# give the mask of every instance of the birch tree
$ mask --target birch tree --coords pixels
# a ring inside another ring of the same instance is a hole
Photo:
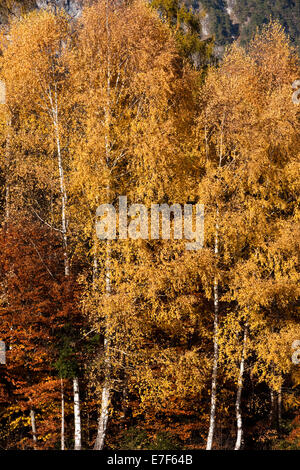
[[[125,193],[129,198],[148,199],[161,188],[167,171],[166,161],[170,162],[170,171],[173,167],[171,151],[174,149],[162,133],[170,131],[170,121],[167,114],[173,99],[176,100],[174,92],[180,81],[172,80],[176,72],[174,66],[178,60],[175,43],[168,28],[160,24],[157,15],[153,13],[141,2],[134,2],[129,5],[113,5],[109,2],[98,2],[93,7],[86,9],[80,22],[82,26],[78,35],[74,55],[70,57],[70,68],[73,79],[72,85],[76,91],[74,97],[79,112],[75,122],[79,132],[74,140],[74,153],[72,183],[76,200],[80,200],[80,221],[91,245],[91,253],[98,253],[98,271],[102,269],[103,277],[97,279],[98,287],[92,294],[98,296],[99,307],[90,308],[90,318],[103,335],[102,360],[103,379],[101,405],[95,449],[103,449],[105,439],[111,396],[116,385],[112,372],[116,366],[116,348],[123,350],[128,338],[116,335],[119,329],[116,313],[110,312],[109,303],[113,304],[118,293],[117,286],[125,272],[125,252],[133,248],[119,247],[113,240],[102,244],[95,240],[95,211],[100,203],[117,202],[117,196]],[[165,147],[163,156],[159,148],[163,139]],[[123,259],[123,268],[118,264],[117,257]],[[98,311],[105,306],[108,311]]]
[[[225,57],[221,68],[208,75],[203,97],[207,96],[207,104],[200,118],[203,140],[203,149],[207,161],[211,160],[207,168],[207,172],[202,182],[203,196],[207,202],[207,214],[209,218],[211,203],[209,194],[212,189],[223,222],[219,227],[219,238],[222,248],[221,258],[223,267],[222,284],[222,307],[230,318],[232,307],[228,302],[237,301],[236,313],[237,321],[245,322],[244,313],[248,308],[252,329],[258,320],[261,307],[253,303],[253,295],[247,295],[247,290],[241,287],[241,278],[237,279],[235,272],[248,266],[254,276],[252,257],[256,258],[263,239],[268,239],[271,231],[275,237],[277,223],[274,208],[279,202],[274,193],[278,194],[277,179],[283,170],[276,169],[270,162],[270,152],[276,147],[279,159],[288,153],[287,147],[291,141],[294,130],[281,125],[280,108],[283,113],[293,113],[291,101],[279,98],[287,92],[287,85],[295,72],[296,60],[286,41],[280,27],[275,23],[254,39],[249,55],[235,45]],[[237,421],[241,423],[240,395],[243,372],[244,348],[239,346],[242,359],[239,359],[238,390],[236,405]],[[212,426],[215,408],[212,399],[210,425],[207,448],[212,449]],[[270,56],[278,54],[278,48],[282,57],[280,66],[276,63],[276,72],[271,69]],[[227,358],[230,353],[237,359],[236,354],[219,334],[218,340],[227,350]],[[216,170],[218,154],[218,148],[223,147],[223,168]],[[239,428],[236,446],[240,448],[242,432]],[[266,113],[270,119],[267,128],[262,127]],[[213,230],[208,228],[212,246],[213,240]],[[213,366],[213,385],[214,383],[215,360]],[[211,111],[218,117],[211,119]],[[288,107],[290,111],[283,111],[282,107]],[[268,192],[268,204],[264,198]],[[270,110],[277,108],[276,115]],[[270,133],[271,126],[276,137]],[[239,337],[245,340],[245,329],[244,334]],[[253,286],[257,285],[252,277]],[[210,223],[207,217],[207,228]],[[222,323],[227,319],[224,315]],[[277,104],[274,108],[273,99]],[[275,195],[272,200],[271,193]],[[225,111],[230,109],[230,114]]]

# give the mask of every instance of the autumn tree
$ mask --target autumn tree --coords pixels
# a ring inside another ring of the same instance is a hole
[[[11,224],[9,228],[1,230],[1,337],[6,342],[8,349],[4,384],[1,378],[1,384],[6,391],[6,407],[1,410],[1,419],[6,421],[11,438],[14,433],[16,438],[9,445],[23,448],[34,447],[42,448],[56,445],[60,434],[59,418],[60,394],[60,381],[54,365],[59,356],[59,339],[62,335],[64,324],[68,321],[78,322],[78,312],[76,308],[78,291],[75,287],[74,280],[64,278],[60,240],[54,232],[50,237],[47,229],[33,220],[24,220],[19,224]],[[34,433],[30,436],[29,425]]]
[[[110,401],[115,383],[113,370],[120,363],[117,350],[123,350],[128,341],[122,361],[133,340],[127,334],[135,329],[129,324],[136,321],[136,313],[125,294],[118,291],[118,286],[127,276],[127,260],[133,247],[111,241],[97,243],[95,231],[95,216],[97,206],[102,203],[116,203],[119,195],[127,195],[128,201],[149,203],[153,197],[161,198],[176,167],[174,160],[175,142],[172,125],[182,126],[186,116],[176,115],[177,102],[184,112],[182,96],[188,96],[188,80],[180,78],[180,62],[170,30],[159,21],[157,14],[151,12],[141,1],[113,6],[110,2],[99,2],[84,11],[78,36],[74,38],[76,45],[70,55],[70,79],[72,84],[75,113],[74,118],[73,160],[72,186],[74,206],[74,216],[86,237],[86,246],[90,246],[93,270],[91,292],[86,301],[86,308],[94,326],[103,336],[103,358],[104,380],[102,388],[102,405],[95,448],[100,449],[104,446]],[[127,316],[127,327],[118,315],[126,316],[126,308],[130,309]],[[165,151],[161,155],[162,145]],[[123,302],[125,311],[121,308]]]
[[[19,193],[17,212],[19,206],[25,206],[28,212],[44,223],[48,228],[61,234],[66,278],[70,276],[71,272],[70,260],[69,223],[66,174],[68,167],[68,147],[69,135],[65,132],[68,119],[67,92],[66,87],[68,83],[65,79],[64,51],[70,34],[70,25],[64,12],[41,11],[32,13],[11,24],[9,42],[4,35],[3,40],[2,76],[7,86],[7,106],[10,117],[10,154],[14,151],[14,161],[10,163],[10,171],[13,164],[16,170],[13,175],[14,181],[10,184],[11,190],[10,198],[14,198],[14,191]],[[75,447],[79,449],[81,440],[78,386],[78,378],[73,376],[74,391]],[[41,191],[45,197],[40,197]]]
[[[222,268],[222,274],[218,274],[221,284],[218,296],[222,301],[217,310],[222,309],[222,319],[215,312],[214,329],[214,347],[210,425],[207,448],[212,449],[215,420],[219,346],[229,347],[228,356],[232,362],[238,349],[241,356],[240,365],[236,372],[238,387],[236,410],[238,429],[236,448],[240,448],[242,431],[241,426],[240,400],[248,329],[254,335],[255,325],[267,316],[271,329],[275,306],[281,314],[286,311],[285,322],[295,307],[295,264],[283,269],[283,256],[279,275],[276,268],[277,257],[272,258],[269,274],[266,265],[262,260],[262,249],[268,258],[273,250],[270,246],[283,238],[282,229],[289,234],[290,221],[294,208],[294,189],[288,197],[284,188],[289,180],[294,164],[295,141],[297,132],[293,124],[286,125],[286,115],[293,116],[296,122],[295,110],[290,99],[290,87],[297,70],[297,59],[280,26],[276,23],[269,26],[254,39],[248,55],[235,44],[227,54],[219,70],[212,70],[203,89],[203,111],[200,118],[201,137],[199,143],[206,160],[206,173],[201,183],[201,193],[206,205],[206,231],[208,243],[215,246],[218,234],[218,254],[217,265]],[[240,335],[241,346],[232,348],[219,331],[220,321],[229,326],[230,331],[243,325]],[[243,277],[241,270],[250,268],[251,280],[247,286],[241,284]],[[284,270],[287,277],[283,287],[282,280]],[[266,285],[260,290],[257,285],[261,282]],[[233,318],[238,318],[238,323],[233,323]],[[265,287],[270,282],[270,290]]]

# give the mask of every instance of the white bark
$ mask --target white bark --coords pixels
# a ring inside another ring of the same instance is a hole
[[[9,172],[8,170],[10,165],[10,154],[11,128],[11,119],[7,117],[7,130],[6,151],[6,168],[7,166],[6,175],[6,179],[5,200],[5,219],[6,225],[8,225],[10,217],[10,185],[8,176]]]
[[[215,425],[216,406],[217,390],[218,364],[218,357],[219,353],[218,348],[218,334],[219,300],[219,293],[218,280],[215,276],[214,285],[214,322],[213,341],[214,345],[213,364],[212,377],[211,394],[211,398],[210,419],[206,450],[212,450]],[[215,237],[215,254],[217,257],[219,252],[218,239],[218,229],[219,231],[218,218],[219,214],[217,208],[217,217]]]
[[[279,430],[280,430],[282,422],[282,387],[281,384],[278,393],[278,426]]]
[[[68,251],[67,226],[67,218],[66,213],[67,197],[65,183],[65,179],[62,158],[59,127],[58,114],[57,92],[55,91],[53,100],[51,89],[49,87],[49,97],[51,108],[52,117],[56,141],[59,175],[61,198],[61,209],[62,231],[64,254],[64,259],[65,275],[69,277],[70,271]]]
[[[6,184],[5,197],[5,217],[6,223],[8,223],[10,216],[10,187],[8,183]]]
[[[110,392],[109,385],[107,381],[105,381],[102,392],[101,412],[98,423],[98,429],[97,436],[94,447],[94,450],[102,450],[104,446],[105,440],[108,421],[109,411],[110,396]]]
[[[32,436],[34,449],[36,449],[37,438],[36,431],[35,413],[33,409],[31,409],[30,412],[31,425],[32,431]]]
[[[74,435],[75,439],[74,444],[74,450],[81,450],[81,426],[80,405],[79,386],[79,382],[77,377],[76,376],[73,380],[74,402]]]
[[[10,217],[10,186],[8,180],[8,172],[6,172],[6,176],[7,182],[6,180],[5,197],[5,221],[7,224]],[[6,150],[6,167],[9,168],[10,158],[10,133],[11,121],[10,117],[8,117],[6,123],[7,127]],[[4,81],[0,80],[0,104],[6,105],[6,85]]]
[[[213,445],[214,432],[215,428],[216,405],[217,397],[218,362],[219,357],[218,338],[219,316],[219,289],[217,275],[214,280],[214,318],[213,341],[214,348],[212,377],[211,396],[211,401],[210,416],[209,429],[207,441],[206,450],[211,450]],[[219,252],[219,207],[217,204],[216,215],[215,238],[215,245],[214,250],[216,262],[217,263]],[[223,155],[223,131],[225,119],[225,110],[224,112],[221,127],[220,134],[219,157],[219,169],[222,165]]]
[[[104,383],[102,391],[101,406],[101,411],[98,422],[98,427],[96,440],[94,446],[94,450],[102,450],[104,446],[109,414],[110,395],[109,378],[110,361],[109,352],[109,345],[108,336],[106,335],[104,339],[104,362],[105,376]],[[111,295],[111,281],[110,258],[110,248],[109,241],[107,241],[106,260],[106,295]]]
[[[64,391],[63,380],[61,377],[61,450],[65,450],[65,415],[64,396]]]
[[[245,355],[247,339],[247,325],[246,323],[244,330],[243,345],[241,358],[240,365],[237,394],[236,401],[236,410],[237,430],[237,434],[235,446],[235,450],[240,450],[242,444],[243,436],[242,418],[241,405],[241,399],[243,386],[243,382],[245,363]]]
[[[273,389],[271,387],[270,390],[270,400],[271,404],[270,417],[270,423],[273,428],[275,425],[276,416],[275,405],[275,394]]]
[[[68,241],[67,232],[68,228],[67,211],[67,195],[62,157],[60,135],[59,128],[58,109],[57,90],[55,86],[54,98],[52,93],[50,86],[48,96],[51,108],[51,113],[55,135],[56,141],[59,176],[61,199],[61,213],[62,229],[61,229],[63,241],[64,257],[64,268],[66,277],[70,276],[70,266],[68,250]],[[74,432],[75,450],[81,449],[81,425],[80,412],[79,389],[79,384],[78,379],[76,376],[73,380],[74,400]]]
[[[98,254],[94,253],[93,260],[93,264],[92,279],[92,283],[95,288],[95,286],[96,280],[98,276],[98,264],[97,255]]]
[[[106,329],[104,340],[104,371],[105,377],[102,391],[101,404],[101,411],[98,422],[98,427],[96,440],[94,446],[94,450],[102,450],[104,446],[108,422],[110,399],[110,370],[109,337]],[[109,9],[109,3],[107,0],[106,5],[106,23],[107,45],[107,85],[106,94],[107,92],[105,111],[105,125],[106,129],[105,136],[105,145],[106,163],[109,168],[110,164],[111,145],[109,136],[110,132],[111,100],[111,72],[110,49]],[[111,294],[111,278],[110,255],[110,241],[107,239],[106,254],[106,288],[105,288],[107,297]],[[107,196],[110,197],[110,189],[108,186],[107,191]]]

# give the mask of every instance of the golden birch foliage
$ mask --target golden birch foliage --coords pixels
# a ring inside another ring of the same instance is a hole
[[[194,292],[198,277],[202,276],[203,284],[208,285],[212,278],[211,272],[205,269],[209,253],[203,252],[203,257],[187,256],[182,243],[133,241],[110,242],[109,265],[112,289],[110,295],[106,295],[105,267],[107,260],[106,243],[92,241],[96,206],[104,202],[117,202],[117,195],[128,195],[128,202],[143,202],[147,207],[156,202],[187,202],[190,196],[184,192],[181,166],[187,172],[188,164],[184,159],[185,139],[190,138],[188,125],[194,113],[193,94],[196,85],[194,73],[182,67],[176,51],[176,46],[168,28],[142,2],[134,2],[128,6],[110,8],[102,1],[85,11],[80,21],[81,26],[69,57],[70,82],[74,91],[73,100],[75,111],[72,147],[72,212],[97,258],[98,272],[93,289],[87,281],[83,306],[95,328],[102,334],[113,338],[109,349],[113,375],[112,388],[119,391],[127,382],[129,389],[138,394],[149,411],[158,403],[158,397],[166,403],[171,394],[179,407],[183,400],[188,404],[188,397],[199,395],[204,383],[197,371],[199,359],[196,347],[185,353],[183,347],[200,327],[206,336],[205,326],[198,327],[199,315],[194,305],[199,304]],[[101,348],[92,368],[92,383],[98,388],[97,378],[103,369],[103,356]],[[161,343],[159,329],[174,339],[178,346],[173,348]],[[178,361],[188,365],[183,375],[182,368],[176,369]],[[164,379],[164,372],[169,365],[171,380]],[[183,395],[184,384],[189,377],[190,383]],[[200,379],[192,384],[194,371]],[[162,370],[160,376],[155,373],[158,367]]]
[[[80,199],[85,201],[92,214],[100,203],[113,201],[116,194],[131,196],[131,190],[134,203],[143,198],[144,203],[153,196],[160,198],[167,190],[169,181],[174,172],[174,153],[176,149],[174,123],[185,120],[180,115],[185,106],[183,97],[188,99],[187,83],[180,79],[179,62],[174,41],[168,28],[161,24],[156,14],[150,11],[143,2],[137,1],[126,5],[112,6],[100,1],[85,10],[79,22],[81,26],[75,40],[76,45],[69,57],[69,63],[74,104],[79,113],[75,114],[73,149],[73,192],[80,194]],[[143,188],[147,187],[146,195]]]
[[[101,1],[86,9],[79,21],[78,34],[74,34],[73,47],[68,57],[69,83],[74,92],[71,101],[74,112],[72,119],[72,159],[71,164],[72,216],[83,235],[81,245],[78,249],[85,250],[89,245],[91,254],[97,261],[97,272],[92,286],[86,278],[83,282],[85,286],[83,305],[92,325],[104,336],[111,338],[109,354],[112,371],[111,388],[119,391],[134,374],[136,369],[143,366],[144,350],[147,346],[148,336],[145,326],[150,320],[143,314],[146,290],[139,294],[140,278],[147,271],[148,281],[152,260],[147,242],[124,240],[110,243],[108,252],[106,243],[95,240],[95,212],[98,205],[105,202],[116,203],[118,195],[127,195],[128,203],[141,202],[147,206],[175,193],[183,182],[175,173],[179,165],[179,147],[188,131],[184,123],[191,118],[188,109],[192,99],[192,71],[182,69],[174,41],[169,30],[143,2],[137,1],[127,5],[113,6]],[[91,367],[91,380],[97,390],[103,376],[103,351],[100,347],[99,353]],[[106,275],[107,261],[109,265],[111,292],[107,295]],[[175,313],[179,313],[178,306],[173,308]],[[155,315],[153,310],[146,315]],[[164,312],[161,308],[160,321]]]
[[[164,414],[171,427],[175,415],[193,416],[206,430],[208,414],[208,398],[211,364],[214,279],[218,279],[220,298],[219,358],[222,389],[220,415],[227,418],[233,405],[242,351],[243,329],[248,323],[249,335],[246,352],[247,372],[255,383],[264,383],[278,391],[285,377],[292,375],[295,385],[299,379],[291,360],[291,344],[299,335],[297,302],[299,295],[299,114],[291,99],[291,83],[298,77],[299,63],[280,26],[275,22],[256,36],[247,51],[235,44],[228,50],[220,67],[209,69],[205,84],[199,88],[200,76],[181,63],[171,31],[142,0],[117,4],[101,0],[84,9],[73,30],[63,13],[38,12],[11,23],[9,36],[1,36],[1,77],[7,84],[7,106],[1,110],[2,143],[1,166],[20,202],[14,201],[16,207],[23,205],[39,213],[51,226],[60,220],[57,156],[57,139],[59,135],[68,192],[69,225],[71,240],[84,267],[80,277],[83,287],[82,307],[99,339],[99,348],[88,368],[91,394],[96,390],[97,402],[105,373],[103,338],[109,338],[110,388],[120,398],[120,391],[132,394],[133,415],[154,421],[158,412]],[[119,195],[128,196],[128,203],[175,203],[200,202],[205,204],[205,248],[196,252],[186,251],[184,241],[119,240],[108,243],[96,240],[95,227],[96,207],[102,203],[113,203],[117,209]],[[217,259],[213,252],[218,221],[219,254]],[[118,419],[120,412],[115,406],[110,415]],[[50,411],[45,404],[42,412],[47,415]]]
[[[57,156],[57,136],[54,124],[55,113],[57,112],[57,131],[59,135],[64,164],[68,154],[67,150],[66,123],[68,119],[68,111],[66,110],[65,67],[63,63],[63,57],[70,28],[66,17],[61,13],[56,15],[47,11],[40,11],[31,13],[11,22],[9,36],[2,36],[1,46],[3,54],[1,58],[1,78],[6,82],[7,96],[7,126],[6,137],[9,147],[9,154],[13,156],[10,162],[10,176],[12,180],[12,187],[18,195],[19,207],[25,208],[31,205],[40,213],[37,204],[37,199],[41,197],[39,191],[43,191],[45,208],[42,208],[43,217],[50,222],[49,212],[51,202],[59,192]],[[3,164],[8,157],[7,150],[4,150]],[[59,221],[59,212],[55,212],[57,216]]]
[[[274,22],[252,41],[248,53],[235,44],[228,51],[220,68],[210,70],[204,87],[200,94],[200,102],[203,108],[198,120],[197,141],[200,156],[198,165],[205,169],[199,187],[199,195],[206,207],[206,243],[213,248],[217,205],[219,212],[219,276],[222,293],[220,308],[222,314],[219,334],[220,360],[229,379],[237,381],[244,325],[248,320],[250,339],[247,347],[246,358],[255,353],[256,360],[253,370],[253,376],[277,389],[282,381],[282,375],[291,373],[292,367],[290,350],[291,344],[286,343],[279,355],[277,351],[279,343],[283,344],[296,328],[297,309],[296,303],[299,296],[298,245],[298,195],[297,190],[299,182],[299,133],[297,111],[291,100],[291,84],[299,71],[299,62],[281,27]]]

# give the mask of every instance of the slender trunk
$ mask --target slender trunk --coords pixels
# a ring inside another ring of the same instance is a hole
[[[241,407],[241,399],[243,386],[243,382],[245,363],[245,356],[247,337],[247,323],[244,328],[243,346],[240,364],[239,376],[238,381],[238,385],[236,401],[236,410],[237,430],[237,434],[235,446],[235,450],[240,450],[242,444],[243,438],[242,416]]]
[[[11,137],[11,120],[8,116],[7,121],[7,130],[6,151],[6,178],[5,199],[5,219],[6,227],[8,227],[10,216],[10,207],[11,197],[10,193],[11,191],[10,184],[9,180],[10,180],[9,176],[11,155],[10,147]]]
[[[5,219],[7,225],[10,217],[10,186],[7,182],[6,186],[5,195]]]
[[[270,412],[270,425],[272,428],[276,428],[277,426],[277,403],[275,391],[271,388],[270,389],[270,403],[271,407]]]
[[[6,177],[5,200],[5,221],[7,226],[10,215],[10,186],[8,180],[8,175],[10,164],[10,132],[11,120],[8,115],[6,122],[7,129],[6,146]],[[4,81],[0,79],[0,104],[6,105],[6,85]]]
[[[59,129],[58,110],[57,91],[55,87],[54,100],[52,95],[51,88],[49,88],[49,98],[51,106],[52,116],[57,148],[57,158],[59,174],[61,201],[61,210],[62,232],[64,255],[64,269],[66,278],[70,275],[70,266],[68,250],[68,241],[67,232],[68,228],[67,211],[67,195],[62,157],[60,135]],[[80,417],[79,394],[79,384],[78,379],[76,376],[73,380],[74,400],[74,431],[75,449],[81,448],[81,428]],[[76,392],[78,389],[78,396],[76,396]]]
[[[62,158],[61,145],[59,128],[58,111],[57,92],[55,88],[54,98],[52,94],[50,86],[48,95],[51,107],[52,119],[56,141],[57,159],[59,174],[59,178],[61,198],[61,215],[62,229],[61,229],[63,241],[64,255],[64,261],[65,275],[69,276],[70,272],[68,250],[67,227],[68,226],[67,219],[67,196],[65,184],[65,179]]]
[[[79,382],[77,377],[76,376],[73,380],[74,402],[74,422],[75,430],[74,434],[75,438],[74,446],[74,450],[81,450],[81,426],[80,407],[79,386]]]
[[[62,205],[61,209],[62,231],[63,242],[64,252],[64,257],[65,275],[69,277],[70,271],[68,251],[67,226],[66,206],[67,202],[67,198],[65,186],[63,165],[62,162],[61,147],[58,127],[57,116],[54,120],[55,131],[56,135],[57,149],[58,164],[59,172],[60,185],[61,197],[61,205]]]
[[[211,450],[213,445],[214,432],[215,428],[216,403],[217,399],[217,389],[218,367],[219,350],[218,349],[218,337],[219,315],[219,285],[217,276],[215,276],[214,283],[214,318],[213,341],[214,345],[213,364],[212,376],[211,397],[210,419],[206,450]],[[217,265],[219,254],[219,207],[217,204],[216,213],[215,240],[214,254],[216,263]],[[224,112],[221,127],[220,134],[219,157],[219,168],[222,168],[223,152],[223,131],[225,119],[225,110]]]
[[[94,450],[102,450],[104,446],[105,440],[108,421],[109,406],[110,400],[110,392],[109,385],[108,381],[105,381],[102,392],[101,407],[101,412],[98,423],[98,429],[97,436],[94,447]]]
[[[98,276],[98,266],[97,253],[94,253],[93,260],[92,280],[93,287],[94,285],[95,287],[96,280]]]
[[[214,320],[213,341],[214,345],[213,364],[212,377],[211,394],[211,398],[210,419],[206,450],[212,450],[215,425],[216,403],[217,387],[218,365],[218,328],[219,306],[219,291],[218,280],[215,276],[214,283]],[[217,207],[217,217],[215,237],[215,249],[214,251],[217,258],[219,252],[218,241],[218,228],[219,230],[218,219],[219,213]]]
[[[205,125],[205,135],[204,133],[205,141],[205,149],[206,157],[206,161],[208,161],[209,148],[208,143],[207,127]]]
[[[105,377],[102,391],[101,404],[101,411],[98,422],[98,427],[96,440],[94,446],[94,450],[102,450],[104,446],[108,422],[110,399],[110,356],[109,347],[110,339],[107,332],[107,323],[108,319],[106,317],[106,322],[104,342],[104,370]],[[110,131],[111,103],[111,71],[110,48],[109,7],[110,9],[109,1],[106,1],[106,23],[107,45],[107,92],[105,111],[105,125],[106,129],[105,136],[105,147],[106,163],[109,168],[111,155]],[[111,293],[111,278],[110,255],[110,241],[107,239],[106,252],[106,294],[108,297]],[[110,196],[110,188],[108,185],[107,191],[108,201]]]
[[[270,419],[270,423],[273,424],[274,422],[274,392],[271,388],[270,391],[270,400],[271,406]]]
[[[104,340],[104,358],[105,378],[103,387],[102,391],[101,406],[101,411],[98,422],[98,428],[96,440],[94,446],[94,450],[102,450],[104,446],[109,414],[110,394],[110,389],[109,384],[110,380],[109,375],[110,370],[109,341],[106,333]],[[107,240],[106,261],[106,295],[111,295],[111,281],[110,258],[110,247],[109,240]]]
[[[280,430],[282,417],[282,389],[281,385],[278,391],[279,392],[274,391],[271,387],[270,392],[270,403],[271,407],[270,412],[270,426],[279,430]]]
[[[280,430],[282,422],[282,387],[281,384],[278,393],[278,404],[277,409],[278,407],[278,429]]]
[[[65,415],[64,396],[64,389],[63,380],[61,377],[61,450],[65,450]]]
[[[37,438],[36,431],[35,413],[33,409],[31,409],[30,412],[31,425],[32,431],[33,446],[36,451]]]

